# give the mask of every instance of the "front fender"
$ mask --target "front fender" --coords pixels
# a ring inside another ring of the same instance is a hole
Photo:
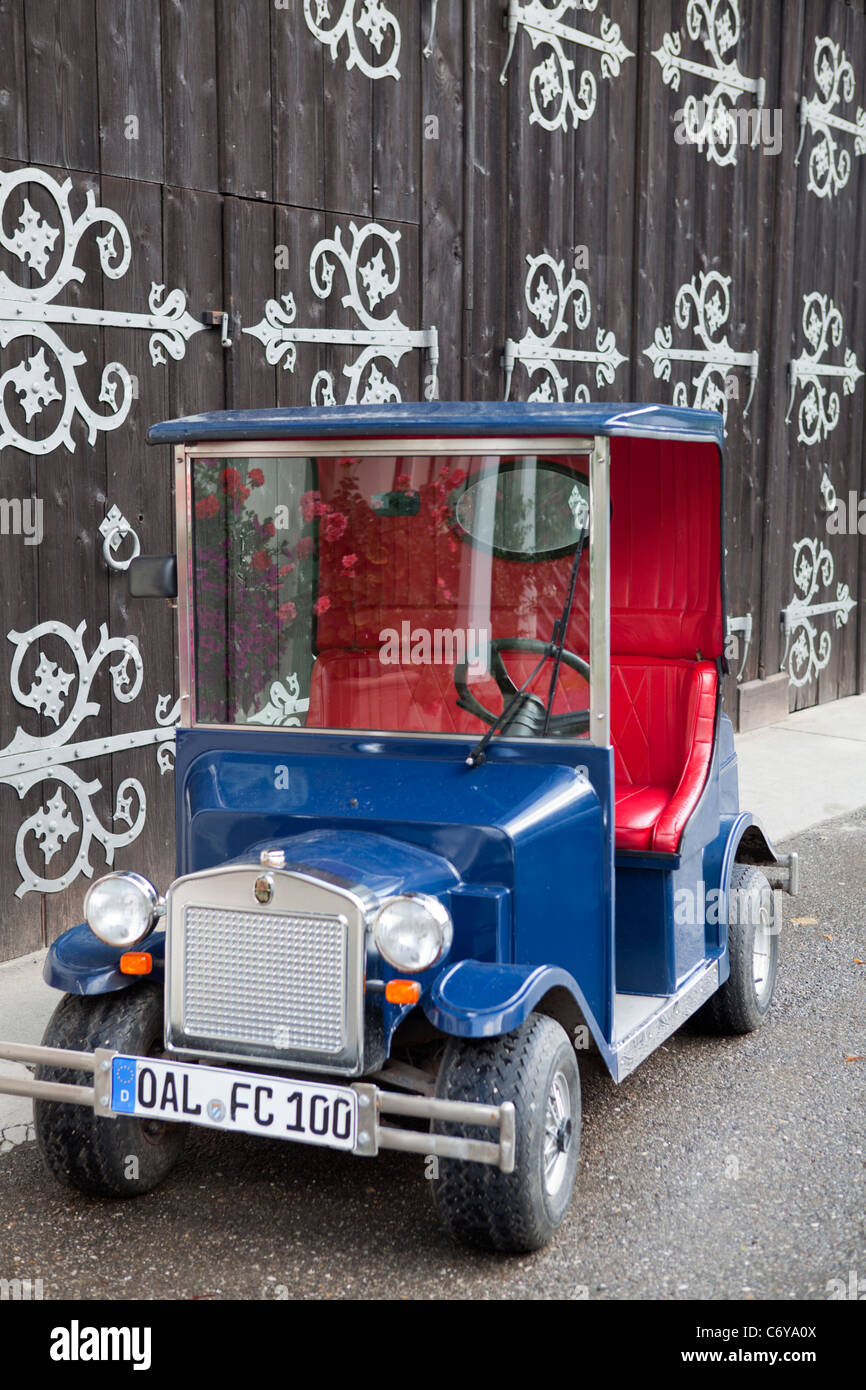
[[[423,1005],[428,1020],[440,1031],[450,1035],[474,1038],[497,1036],[511,1031],[520,1026],[543,997],[554,988],[563,986],[575,1000],[589,1023],[592,1018],[576,982],[568,972],[552,966],[524,966],[463,960],[446,969],[434,983]]]
[[[140,982],[141,977],[122,974],[119,968],[119,959],[123,952],[100,941],[85,923],[67,930],[49,948],[43,968],[43,978],[49,986],[65,993],[77,995],[97,995],[125,989]],[[153,933],[142,941],[136,950],[150,953],[153,959],[153,970],[147,978],[160,985],[164,978],[165,933],[160,931]]]

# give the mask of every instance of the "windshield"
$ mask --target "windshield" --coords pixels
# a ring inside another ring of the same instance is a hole
[[[534,455],[198,458],[192,460],[192,597],[194,612],[193,680],[196,722],[226,725],[271,725],[481,735],[535,669],[528,689],[546,706],[555,662],[545,651],[564,612],[575,565],[579,566],[552,708],[557,717],[589,705],[587,557],[582,551],[588,529],[587,455],[546,457]],[[511,731],[531,735],[542,731],[535,716]],[[548,734],[574,734],[577,728],[559,718]]]

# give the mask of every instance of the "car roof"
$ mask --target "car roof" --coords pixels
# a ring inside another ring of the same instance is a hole
[[[647,403],[437,402],[379,404],[212,411],[153,424],[146,435],[150,444],[196,443],[209,441],[278,440],[311,437],[339,437],[513,436],[554,435],[642,437],[712,443],[723,452],[724,422],[719,412]]]

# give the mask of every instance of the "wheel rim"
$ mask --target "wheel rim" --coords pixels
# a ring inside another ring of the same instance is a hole
[[[553,1197],[563,1185],[568,1167],[573,1136],[569,1083],[563,1071],[559,1070],[555,1075],[548,1098],[545,1114],[545,1128],[543,1152],[544,1180],[546,1192]]]
[[[767,909],[762,907],[759,919],[755,927],[752,956],[752,973],[754,990],[757,1002],[762,1006],[767,1002],[772,988],[772,959],[773,935]]]

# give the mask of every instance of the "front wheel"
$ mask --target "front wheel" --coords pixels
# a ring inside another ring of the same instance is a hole
[[[149,1191],[167,1176],[182,1154],[187,1126],[126,1116],[105,1119],[86,1106],[40,1100],[33,1102],[36,1139],[48,1169],[57,1180],[90,1195],[117,1198],[133,1197]],[[64,995],[49,1022],[42,1045],[89,1052],[101,1047],[139,1056],[157,1055],[162,1048],[163,1010],[161,990],[144,983],[121,993],[87,997]],[[44,1066],[37,1071],[37,1079],[81,1084],[82,1073]]]
[[[514,1032],[487,1041],[450,1040],[437,1079],[436,1095],[441,1098],[498,1105],[507,1100],[515,1104],[516,1134],[515,1170],[510,1174],[477,1162],[440,1158],[432,1187],[438,1215],[449,1233],[463,1244],[496,1251],[529,1252],[547,1243],[565,1218],[575,1182],[580,1137],[581,1105],[579,1073],[574,1051],[564,1030],[552,1019],[535,1013]],[[436,1123],[433,1132],[477,1138],[484,1132],[470,1126]]]

